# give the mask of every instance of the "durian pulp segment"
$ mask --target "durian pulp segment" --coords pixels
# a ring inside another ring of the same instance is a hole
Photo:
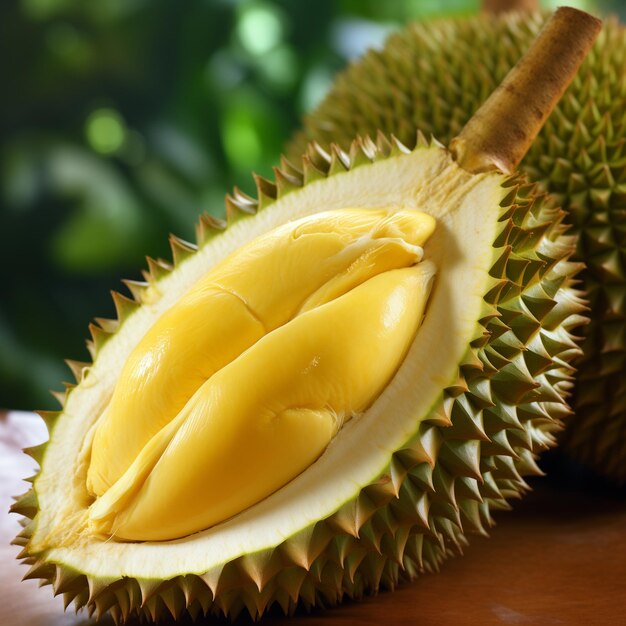
[[[395,373],[421,321],[435,268],[427,261],[409,268],[393,270],[377,275],[336,300],[305,313],[261,339],[243,355],[219,371],[203,385],[176,418],[151,440],[125,475],[91,508],[90,515],[96,530],[127,540],[163,540],[184,536],[209,527],[237,513],[275,491],[314,462],[347,419],[364,411]]]
[[[320,214],[279,228],[243,247],[210,272],[148,332],[127,362],[93,444],[88,488],[111,467],[105,459],[117,457],[116,441],[124,454],[132,444],[140,450],[122,475],[100,496],[89,512],[93,531],[131,540],[161,540],[177,538],[204,529],[235,514],[267,496],[305,469],[320,455],[345,421],[367,408],[395,373],[421,321],[434,271],[432,263],[421,264],[422,245],[434,229],[434,218],[419,212],[352,209]],[[214,354],[230,339],[236,345],[238,336],[254,340],[233,359]],[[134,412],[145,396],[144,406],[155,404],[161,409],[152,423],[145,408],[137,425]],[[224,316],[228,314],[226,338],[214,334]],[[137,429],[144,424],[149,433],[166,422],[149,440]],[[179,362],[176,378],[166,364]],[[171,389],[160,385],[164,376],[170,377]],[[190,317],[196,333],[189,333]]]
[[[186,295],[149,330],[127,360],[114,390],[111,401],[97,428],[87,482],[89,491],[100,497],[122,476],[148,441],[178,414],[192,395],[206,380],[268,333],[287,322],[299,312],[330,300],[375,274],[415,263],[422,253],[419,247],[428,239],[434,227],[434,220],[425,214],[346,209],[339,215],[335,213],[304,220],[296,225],[288,224],[258,238],[224,260],[199,280]]]

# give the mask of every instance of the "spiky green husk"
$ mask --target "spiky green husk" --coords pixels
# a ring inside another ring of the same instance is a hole
[[[569,410],[565,401],[573,375],[569,363],[579,350],[570,332],[583,321],[584,306],[572,284],[579,266],[568,261],[574,245],[562,222],[563,214],[531,185],[513,177],[504,181],[497,239],[493,245],[493,268],[476,334],[458,370],[458,378],[442,392],[442,398],[411,441],[395,453],[381,475],[335,513],[271,549],[243,556],[203,575],[190,574],[169,580],[91,578],[30,549],[29,542],[38,517],[37,484],[12,507],[27,518],[23,532],[14,541],[24,547],[20,557],[31,566],[26,578],[41,578],[69,603],[99,616],[109,611],[117,622],[135,616],[156,620],[161,615],[223,613],[233,618],[244,610],[257,618],[275,603],[288,613],[300,607],[335,605],[345,597],[357,598],[439,568],[444,558],[462,551],[468,532],[485,534],[492,523],[492,511],[509,508],[507,500],[521,495],[528,488],[522,476],[538,473],[534,456],[554,442],[554,433]],[[258,201],[237,192],[227,202],[230,223],[251,215],[285,194],[310,182],[406,151],[402,146],[379,135],[377,142],[355,142],[348,153],[310,149],[300,171],[284,161],[273,182],[257,178]],[[195,251],[196,246],[172,239],[173,264],[150,260],[145,283],[127,283],[134,299],[114,295],[119,320],[102,320],[92,327],[91,349],[95,361],[100,349],[140,304],[154,302],[161,278]],[[197,246],[204,246],[226,226],[205,216],[198,225]],[[88,364],[70,363],[79,383]],[[35,459],[42,460],[46,445],[28,451]],[[52,433],[58,414],[44,415]],[[417,150],[427,145],[418,137]]]
[[[608,20],[591,53],[524,160],[520,168],[557,198],[579,238],[575,258],[587,263],[581,277],[590,301],[591,321],[584,332],[583,355],[577,362],[577,382],[571,401],[574,410],[561,441],[572,456],[605,475],[622,482],[626,481],[626,156],[626,31],[615,22]],[[369,52],[338,77],[329,95],[305,121],[302,132],[293,139],[289,152],[292,158],[300,154],[308,141],[316,141],[326,148],[333,142],[345,148],[354,136],[376,133],[378,129],[409,142],[418,128],[446,142],[457,135],[477,108],[496,87],[538,33],[546,17],[541,14],[510,14],[500,17],[485,15],[469,19],[414,24],[391,36],[382,50]]]

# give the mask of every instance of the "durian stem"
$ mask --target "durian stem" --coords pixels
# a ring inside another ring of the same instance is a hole
[[[472,173],[498,170],[507,174],[512,173],[521,161],[591,48],[601,27],[600,20],[584,12],[568,7],[562,7],[551,17],[528,50],[450,144],[452,156],[462,168]]]
[[[517,11],[523,12],[524,11],[528,12],[537,11],[539,8],[539,0],[482,0],[482,11],[485,13],[495,15],[508,12]]]

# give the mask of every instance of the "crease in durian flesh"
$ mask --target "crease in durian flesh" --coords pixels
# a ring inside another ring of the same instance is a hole
[[[153,541],[177,539],[208,528],[239,513],[277,490],[315,462],[346,421],[365,411],[386,386],[401,363],[422,321],[435,272],[433,263],[424,259],[423,247],[435,228],[435,219],[421,211],[349,208],[320,213],[276,228],[232,253],[204,276],[148,330],[125,362],[109,403],[97,422],[87,477],[87,489],[95,499],[89,510],[90,532],[120,540]]]

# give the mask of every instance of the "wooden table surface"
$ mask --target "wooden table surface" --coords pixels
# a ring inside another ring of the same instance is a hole
[[[474,537],[464,556],[445,563],[439,574],[426,576],[391,593],[385,592],[359,603],[347,603],[334,609],[285,618],[273,615],[261,621],[261,625],[312,626],[397,624],[414,626],[429,625],[603,625],[626,624],[626,491],[610,488],[600,483],[571,477],[535,480],[533,493],[514,505],[514,511],[497,514],[497,524],[489,539]],[[19,582],[26,569],[14,560],[19,548],[7,545],[18,529],[17,516],[6,514],[12,495],[23,492],[25,484],[19,479],[32,473],[33,461],[20,452],[20,447],[39,442],[46,435],[41,420],[32,414],[11,413],[0,417],[0,626],[64,626],[93,623],[84,615],[64,614],[61,598],[53,598],[50,586],[39,589],[35,581]],[[223,620],[210,620],[207,624],[225,624]]]

